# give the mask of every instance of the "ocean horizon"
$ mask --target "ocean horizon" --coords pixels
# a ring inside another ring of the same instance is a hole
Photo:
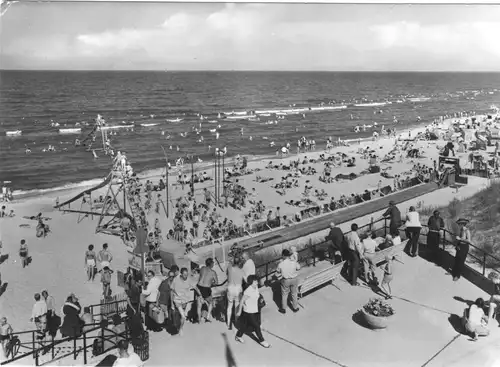
[[[15,192],[31,192],[83,185],[102,179],[111,169],[111,160],[97,151],[98,160],[83,147],[74,147],[74,140],[86,137],[97,114],[101,114],[109,125],[133,125],[133,129],[120,128],[110,137],[112,146],[126,154],[136,172],[156,170],[166,166],[162,146],[166,149],[170,163],[174,165],[177,158],[191,155],[207,164],[213,154],[207,147],[227,147],[229,158],[238,154],[262,157],[271,155],[289,141],[295,153],[296,141],[302,136],[315,140],[318,147],[324,147],[327,137],[347,139],[366,138],[372,135],[373,127],[355,134],[354,127],[363,125],[403,129],[432,121],[442,115],[463,111],[489,112],[491,106],[500,103],[499,90],[500,72],[397,72],[262,71],[156,71],[118,70],[38,71],[0,70],[0,181],[10,181]],[[251,111],[261,111],[260,122],[241,119],[224,119],[224,113]],[[82,128],[80,133],[60,134],[60,129]],[[289,111],[281,120],[275,115],[275,111]],[[9,131],[22,131],[20,136],[6,136]],[[49,145],[54,145],[56,152],[44,152]],[[31,149],[32,154],[25,154],[25,148]],[[197,134],[192,128],[201,128],[201,132]],[[214,129],[221,134],[217,140]]]

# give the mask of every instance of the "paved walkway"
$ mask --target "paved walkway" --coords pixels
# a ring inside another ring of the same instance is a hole
[[[374,293],[366,286],[352,287],[342,278],[336,283],[341,290],[329,285],[308,295],[300,301],[303,308],[296,314],[290,311],[285,315],[278,313],[277,306],[272,300],[271,289],[262,289],[268,304],[263,313],[264,336],[272,345],[272,349],[264,349],[248,337],[244,345],[234,342],[235,331],[227,331],[223,323],[216,322],[200,325],[187,324],[184,337],[169,336],[165,333],[156,333],[151,336],[151,350],[148,365],[171,364],[181,366],[206,365],[226,365],[226,351],[222,333],[227,333],[230,347],[238,366],[262,365],[285,366],[345,366],[352,367],[395,366],[487,366],[500,341],[500,329],[494,320],[491,336],[475,342],[469,341],[469,337],[460,334],[455,328],[467,302],[480,297],[488,298],[486,294],[464,279],[454,282],[445,270],[420,258],[410,258],[404,255],[403,260],[405,264],[396,264],[392,304],[397,312],[389,328],[381,331],[372,331],[358,324],[354,315]]]

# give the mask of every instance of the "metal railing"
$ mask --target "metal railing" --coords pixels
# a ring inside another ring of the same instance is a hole
[[[473,244],[470,244],[470,250],[467,256],[474,260],[474,264],[479,265],[481,270],[480,272],[482,276],[486,276],[486,269],[496,272],[500,275],[500,258]],[[307,266],[316,266],[318,255],[327,250],[331,242],[327,240],[314,244],[310,238],[308,245],[298,251],[299,257],[299,264]],[[271,276],[276,273],[277,264],[281,261],[281,255],[277,257],[269,261],[259,264],[257,259],[256,272],[260,279],[265,279],[266,283],[269,282]],[[368,230],[386,236],[389,228],[388,224],[389,218],[383,218],[359,227],[358,230],[361,233]],[[439,246],[443,251],[447,251],[447,247],[454,247],[456,242],[456,235],[448,229],[443,228],[439,231],[440,239]],[[419,244],[423,245],[427,245],[428,225],[422,225],[427,231],[421,231],[419,240]],[[488,264],[495,261],[499,266],[488,266]],[[383,226],[377,227],[377,224],[383,221]],[[404,228],[400,228],[399,231],[405,233]],[[422,241],[422,237],[425,237],[425,242]],[[352,231],[344,233],[345,236]]]
[[[73,359],[76,360],[79,353],[83,352],[84,364],[87,364],[88,358],[87,352],[90,347],[93,347],[93,339],[101,339],[109,342],[113,345],[103,352],[111,350],[117,347],[117,343],[115,343],[107,337],[116,338],[123,338],[127,339],[129,334],[127,323],[125,322],[125,330],[120,333],[105,327],[103,323],[86,324],[85,327],[93,327],[89,330],[83,331],[79,337],[65,337],[61,339],[56,339],[51,335],[51,341],[45,345],[43,341],[37,340],[38,330],[34,330],[12,333],[12,336],[18,336],[27,334],[31,334],[31,341],[27,342],[21,342],[19,346],[30,349],[30,351],[14,356],[10,359],[1,362],[0,365],[6,365],[31,356],[35,359],[35,365],[40,366],[40,354],[44,355],[51,352],[51,361],[64,358],[73,355]],[[70,353],[59,355],[55,355],[56,347],[64,343],[73,341]],[[98,330],[102,331],[98,335],[94,336],[86,335]],[[83,346],[78,346],[78,341],[82,341]],[[112,335],[105,336],[105,332]],[[32,347],[27,347],[28,343]],[[40,344],[39,348],[36,344]]]

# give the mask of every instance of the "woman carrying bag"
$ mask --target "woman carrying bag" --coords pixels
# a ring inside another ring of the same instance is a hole
[[[261,309],[265,306],[265,302],[262,296],[260,295],[258,287],[258,281],[256,275],[249,275],[247,279],[248,288],[244,291],[242,299],[238,308],[237,316],[240,321],[239,324],[239,328],[235,340],[241,343],[244,343],[243,334],[254,331],[259,341],[259,344],[265,348],[269,348],[271,345],[267,342],[265,340],[262,334],[261,327]]]

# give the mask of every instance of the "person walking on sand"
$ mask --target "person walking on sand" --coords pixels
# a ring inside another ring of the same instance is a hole
[[[6,346],[11,337],[13,330],[12,326],[7,322],[7,318],[6,317],[2,317],[1,319],[0,317],[0,340],[1,346],[3,349],[3,355],[6,355]]]
[[[421,229],[421,225],[419,217],[419,213],[416,211],[414,206],[410,206],[409,211],[406,216],[406,232],[409,238],[410,246],[410,256],[415,257],[418,255],[419,249],[419,238]]]
[[[103,296],[105,299],[111,296],[112,291],[110,286],[111,280],[111,276],[113,272],[108,266],[106,266],[100,271],[101,273],[101,281],[103,288]]]
[[[300,266],[297,261],[293,260],[291,252],[287,249],[284,249],[282,252],[283,261],[279,263],[276,272],[282,277],[280,282],[281,284],[281,294],[282,300],[281,307],[279,310],[280,313],[285,314],[288,302],[288,297],[291,293],[292,303],[292,312],[299,312],[298,301],[298,281],[297,277]]]
[[[248,285],[247,289],[244,291],[242,299],[238,308],[237,317],[241,319],[240,327],[236,335],[235,340],[241,343],[244,343],[243,334],[254,331],[257,337],[259,344],[265,348],[269,348],[271,346],[263,337],[261,329],[261,313],[259,309],[259,303],[260,293],[258,287],[258,280],[256,275],[250,275],[247,279]]]
[[[84,265],[86,270],[88,281],[93,281],[97,272],[96,261],[96,255],[94,250],[94,246],[92,244],[88,246],[88,250],[85,252],[85,256]]]
[[[469,249],[471,241],[471,235],[469,230],[467,227],[469,220],[463,218],[459,218],[456,223],[460,226],[460,233],[456,238],[457,242],[456,245],[456,249],[455,262],[452,271],[453,280],[456,281],[461,277]]]
[[[38,333],[38,339],[44,339],[47,327],[47,305],[44,299],[42,299],[40,294],[37,293],[34,295],[35,303],[33,306],[32,313],[30,321],[34,322]]]
[[[23,268],[24,268],[29,265],[28,247],[25,240],[23,238],[20,243],[19,253],[21,260]]]
[[[101,269],[102,269],[107,266],[108,267],[110,267],[110,264],[113,259],[113,257],[111,253],[108,249],[108,244],[104,243],[101,251],[99,251],[98,258],[98,260],[101,265]]]

